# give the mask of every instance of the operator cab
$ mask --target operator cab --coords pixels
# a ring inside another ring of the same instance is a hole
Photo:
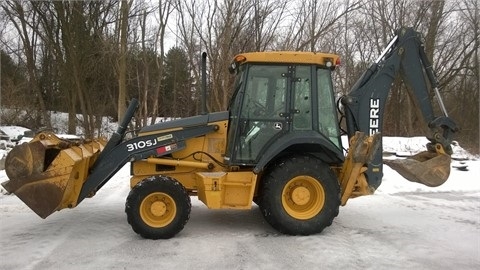
[[[343,157],[332,84],[331,73],[338,61],[338,56],[331,54],[327,54],[303,52],[262,52],[236,55],[229,70],[236,75],[234,94],[229,105],[230,110],[226,161],[233,165],[256,166],[266,153],[276,155],[284,151],[321,152],[328,157],[328,161],[333,162]]]

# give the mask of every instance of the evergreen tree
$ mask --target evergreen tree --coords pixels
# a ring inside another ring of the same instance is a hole
[[[165,61],[165,74],[163,86],[164,86],[163,97],[165,98],[163,103],[168,107],[169,116],[176,117],[186,117],[195,114],[196,110],[196,104],[197,102],[195,90],[192,86],[192,78],[188,64],[188,59],[185,51],[178,47],[172,47],[167,53]]]

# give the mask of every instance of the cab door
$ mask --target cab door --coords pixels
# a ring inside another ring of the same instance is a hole
[[[233,162],[239,164],[255,164],[261,156],[261,154],[276,138],[289,129],[290,116],[289,109],[290,98],[288,94],[290,87],[288,82],[289,74],[289,67],[285,65],[278,66],[268,65],[251,65],[246,75],[241,104],[235,104],[232,106],[240,106],[238,113],[236,136],[234,141],[228,140],[235,145],[232,150]]]

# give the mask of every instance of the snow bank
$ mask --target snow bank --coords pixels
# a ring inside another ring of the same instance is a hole
[[[396,154],[400,156],[410,156],[420,152],[426,150],[426,146],[429,141],[426,137],[390,137],[386,136],[388,137],[383,137],[383,152],[387,154],[389,153]],[[477,158],[461,147],[457,141],[452,141],[452,149],[453,151],[452,158],[461,160],[472,159],[477,159]]]

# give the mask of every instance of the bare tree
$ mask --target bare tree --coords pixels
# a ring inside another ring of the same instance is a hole
[[[159,0],[155,2],[140,0],[94,1],[20,1],[8,0],[1,3],[0,21],[19,34],[20,42],[2,39],[2,44],[25,68],[29,87],[22,91],[35,97],[34,107],[38,109],[45,126],[49,125],[47,110],[64,106],[70,111],[71,121],[70,132],[75,130],[78,112],[82,114],[85,135],[94,133],[94,115],[107,113],[105,107],[114,108],[113,114],[121,118],[128,96],[139,96],[141,103],[140,115],[144,126],[151,115],[153,124],[157,115],[178,114],[199,111],[197,103],[200,83],[199,60],[202,52],[208,52],[208,107],[210,111],[226,110],[231,93],[232,77],[226,70],[234,55],[242,52],[272,50],[300,50],[333,52],[341,55],[342,65],[336,72],[335,79],[340,93],[346,93],[369,64],[376,58],[392,36],[394,30],[406,26],[413,27],[423,34],[428,57],[432,60],[440,82],[440,89],[454,119],[458,119],[463,127],[461,135],[478,144],[478,135],[479,41],[478,0],[443,1],[379,0],[374,1],[360,0],[325,1],[315,0],[295,1],[279,0]],[[422,122],[414,116],[415,105],[409,103],[405,88],[400,81],[395,81],[387,107],[384,133],[399,135],[416,135]],[[187,62],[182,68],[188,68],[193,80],[184,92],[165,88],[165,57],[166,32],[173,22],[179,48],[186,52]],[[184,102],[180,99],[190,100],[191,110],[174,111],[169,104]],[[177,21],[170,20],[174,11]]]
[[[25,58],[27,70],[29,87],[33,92],[38,105],[38,108],[42,117],[40,124],[47,128],[51,128],[50,118],[47,110],[42,92],[38,82],[38,77],[36,65],[37,63],[36,54],[37,56],[38,37],[37,33],[28,29],[37,27],[38,23],[38,16],[30,10],[25,10],[21,2],[8,0],[10,1],[2,2],[1,7],[5,14],[10,20],[10,21],[14,26],[22,42],[23,48],[22,48]]]
[[[278,37],[278,29],[282,23],[285,23],[285,14],[287,10],[288,1],[284,0],[281,1],[277,0],[253,0],[251,13],[249,11],[246,27],[237,40],[238,47],[236,52],[257,51],[263,51],[274,48]]]
[[[126,77],[127,71],[127,50],[128,20],[128,16],[131,5],[133,0],[122,0],[120,6],[120,36],[118,68],[118,79],[119,83],[118,98],[118,120],[122,119],[125,113],[126,109],[127,87]]]
[[[447,94],[446,98],[447,106],[450,110],[450,115],[454,118],[461,129],[459,135],[462,146],[465,146],[473,152],[480,152],[479,113],[479,99],[480,77],[479,67],[480,63],[479,55],[480,35],[480,14],[479,16],[480,5],[478,1],[472,0],[465,0],[454,4],[455,20],[451,20],[446,28],[448,30],[439,37],[445,45],[441,47],[437,54],[443,61],[438,68],[441,72],[441,85],[443,92]]]
[[[129,71],[135,70],[135,76],[131,75],[130,81],[135,81],[136,83],[137,93],[140,103],[137,113],[139,121],[136,121],[137,128],[143,126],[147,125],[151,101],[151,90],[152,86],[151,69],[152,63],[157,59],[156,52],[152,50],[154,39],[152,32],[147,23],[151,18],[152,14],[157,11],[154,6],[150,6],[146,1],[137,1],[137,4],[131,9],[136,9],[135,13],[139,15],[136,18],[135,23],[130,25],[131,31],[133,38],[131,41],[132,44],[129,49]]]
[[[198,61],[201,51],[207,51],[209,58],[209,75],[210,73],[208,108],[214,111],[219,110],[223,110],[227,107],[232,82],[228,73],[227,66],[237,51],[234,51],[239,37],[246,26],[248,15],[252,7],[252,2],[248,0],[234,1],[236,0],[212,1],[206,1],[197,6],[195,1],[188,1],[182,0],[177,2],[177,11],[183,15],[180,19],[180,35],[182,40],[185,41],[185,47],[189,57],[191,66],[198,66]],[[200,82],[200,76],[198,69],[194,73],[195,81]]]
[[[152,124],[154,123],[158,112],[160,111],[160,107],[167,103],[160,104],[159,102],[161,95],[160,95],[162,88],[161,82],[162,82],[164,75],[164,67],[165,45],[165,37],[168,23],[171,15],[174,9],[174,0],[159,0],[158,5],[159,6],[158,13],[158,27],[156,35],[155,44],[155,51],[160,55],[156,59],[156,65],[158,73],[157,72],[158,83],[154,89],[153,95],[152,116]],[[168,89],[163,89],[164,91],[168,91]]]
[[[291,12],[292,16],[289,27],[282,41],[284,45],[279,49],[290,49],[297,50],[316,51],[320,49],[323,38],[322,38],[327,32],[332,30],[346,15],[360,8],[360,2],[356,1],[352,2],[348,1],[340,1],[330,0],[328,1],[312,0],[303,1],[299,9],[292,10]]]

